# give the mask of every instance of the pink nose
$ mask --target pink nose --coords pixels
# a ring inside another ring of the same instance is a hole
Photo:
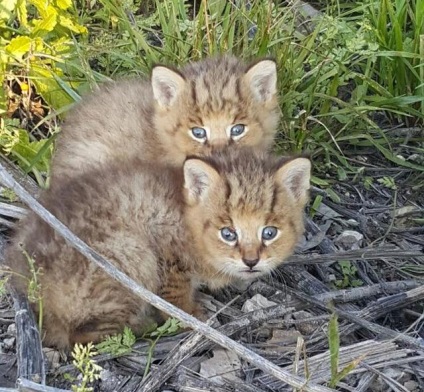
[[[256,265],[258,264],[259,260],[260,259],[247,259],[243,258],[242,261],[251,269]]]

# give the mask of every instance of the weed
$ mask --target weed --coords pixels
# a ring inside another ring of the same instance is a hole
[[[333,314],[329,321],[329,336],[328,336],[330,356],[330,362],[331,378],[329,382],[329,387],[334,389],[337,385],[337,383],[347,376],[351,371],[355,369],[358,365],[364,358],[362,356],[352,361],[342,369],[339,372],[339,364],[340,342],[339,326],[338,324],[337,315]]]
[[[35,261],[26,251],[20,244],[22,252],[28,263],[29,268],[31,276],[28,283],[28,298],[29,302],[38,304],[38,310],[39,316],[38,323],[39,331],[43,330],[42,329],[43,321],[43,302],[41,286],[39,282],[39,277],[42,272],[42,268],[36,268]]]
[[[92,343],[88,343],[86,346],[79,344],[75,344],[72,354],[73,360],[73,364],[77,369],[80,373],[82,378],[79,385],[72,385],[72,392],[89,392],[93,391],[93,388],[89,386],[89,384],[100,378],[100,373],[102,369],[99,365],[96,364],[92,357],[98,354],[95,350]]]
[[[101,353],[108,353],[114,355],[122,355],[130,353],[136,341],[136,338],[131,329],[125,326],[123,333],[112,336],[109,337],[100,343],[96,345],[96,349]]]

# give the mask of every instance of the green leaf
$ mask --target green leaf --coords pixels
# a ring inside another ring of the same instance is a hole
[[[17,2],[16,9],[19,22],[22,26],[27,27],[28,25],[28,18],[26,5],[26,1],[24,0],[18,0]]]
[[[329,321],[329,340],[330,362],[331,376],[330,387],[334,388],[336,383],[338,373],[339,355],[340,343],[340,339],[338,325],[337,314],[334,313],[331,317]]]

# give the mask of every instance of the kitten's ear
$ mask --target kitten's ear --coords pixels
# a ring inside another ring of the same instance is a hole
[[[247,71],[245,75],[245,79],[251,90],[254,96],[258,101],[265,102],[269,100],[276,94],[277,88],[277,74],[276,63],[271,60],[262,60],[255,64]]]
[[[204,201],[212,188],[219,183],[220,179],[219,173],[210,165],[203,161],[202,160],[193,158],[194,159],[188,159],[184,164],[184,186],[186,190],[186,198],[190,205]]]
[[[306,204],[309,198],[311,163],[309,159],[303,158],[297,158],[283,164],[276,172],[276,180],[278,183],[283,185],[298,203]]]
[[[185,81],[183,77],[177,72],[170,69],[164,66],[155,66],[152,71],[151,81],[153,90],[153,94],[155,99],[161,107],[168,107],[172,105],[175,101],[183,89],[185,85]]]

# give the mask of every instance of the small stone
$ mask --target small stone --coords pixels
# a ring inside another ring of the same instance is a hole
[[[310,321],[308,322],[307,322],[296,324],[297,329],[302,335],[307,336],[312,335],[316,330],[319,327],[320,323],[316,321]],[[293,314],[293,318],[296,320],[301,320],[308,319],[313,317],[311,314],[305,311],[298,311]]]
[[[5,338],[3,341],[3,345],[6,350],[9,350],[13,348],[16,340],[15,336],[10,338]]]
[[[13,323],[9,325],[7,329],[7,334],[11,335],[12,336],[16,336],[16,324]]]
[[[103,369],[100,373],[101,385],[101,390],[107,392],[112,392],[117,390],[122,380],[122,377],[108,370]]]
[[[346,230],[339,235],[335,241],[335,244],[345,250],[351,250],[360,249],[364,237],[361,233],[351,230]]]
[[[218,349],[213,351],[213,357],[205,361],[201,364],[200,375],[208,379],[221,385],[223,385],[226,383],[225,379],[234,380],[239,379],[235,373],[239,373],[241,367],[241,363],[238,357],[234,352],[227,350],[222,349]]]
[[[395,380],[397,380],[403,376],[404,374],[404,372],[397,368],[390,367],[383,369],[383,372],[386,376]]]
[[[60,353],[57,351],[51,348],[43,348],[43,352],[46,359],[51,370],[53,370],[57,369],[60,365]]]
[[[407,392],[419,392],[419,384],[415,381],[411,380],[404,383],[404,385],[405,389],[409,391]]]
[[[248,300],[243,304],[242,311],[246,313],[256,310],[262,309],[277,305],[277,303],[269,300],[260,294],[255,294],[252,298]]]
[[[357,227],[359,226],[359,222],[354,219],[349,219],[345,222],[350,226],[353,227]]]

